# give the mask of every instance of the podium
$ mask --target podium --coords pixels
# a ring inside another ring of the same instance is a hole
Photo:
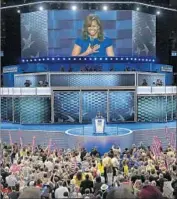
[[[96,134],[103,134],[105,129],[105,119],[103,118],[95,118],[94,120],[93,118],[94,132]]]

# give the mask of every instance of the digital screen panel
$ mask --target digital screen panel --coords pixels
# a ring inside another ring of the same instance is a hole
[[[48,11],[40,11],[21,14],[21,33],[22,53],[22,57],[27,57],[62,56],[87,56],[96,57],[119,56],[148,56],[150,57],[155,56],[156,30],[156,16],[144,13],[134,11],[122,10],[117,11],[113,10],[108,11],[92,10],[79,10],[75,11],[67,10],[52,10]]]

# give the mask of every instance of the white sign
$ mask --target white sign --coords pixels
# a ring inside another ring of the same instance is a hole
[[[16,73],[18,71],[18,67],[16,66],[13,66],[9,67],[4,67],[3,69],[3,73]]]
[[[104,133],[104,119],[95,119],[95,121],[96,133]]]
[[[172,66],[164,65],[166,66],[161,66],[161,71],[164,72],[173,72],[173,67]]]

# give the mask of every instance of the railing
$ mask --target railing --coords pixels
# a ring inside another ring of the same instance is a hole
[[[26,88],[17,88],[13,87],[15,88],[0,88],[0,95],[3,96],[26,96],[28,95],[33,96],[37,95],[38,96],[42,96],[47,95],[45,96],[50,96],[52,92],[51,91],[51,87],[44,87],[28,88],[30,87]]]
[[[175,86],[151,86],[153,87],[147,86],[139,86],[141,87],[137,87],[137,94],[152,94],[150,95],[157,94],[176,94],[177,92],[177,87]]]
[[[51,96],[52,94],[52,87],[38,87],[32,88],[28,87],[22,88],[24,87],[18,88],[14,87],[12,88],[0,88],[0,96],[38,96]],[[137,87],[137,93],[138,95],[145,94],[149,95],[158,94],[177,94],[177,87],[175,86],[156,86],[152,87],[146,86],[139,86],[141,87]],[[55,87],[55,90],[62,90],[62,87]],[[110,87],[106,88],[104,89],[107,90],[111,89],[111,87]],[[78,88],[81,90],[85,90],[84,86],[83,88]],[[122,87],[117,87],[117,90],[121,90],[120,88]],[[68,89],[69,90],[70,90],[69,86]],[[115,86],[114,89],[115,91]],[[127,89],[128,91],[128,86]],[[71,90],[73,90],[72,88]],[[100,88],[101,90],[101,87]],[[99,91],[99,88],[98,89]]]

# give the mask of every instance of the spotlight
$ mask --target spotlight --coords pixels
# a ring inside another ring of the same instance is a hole
[[[77,6],[74,5],[70,8],[74,11],[77,10]]]
[[[160,15],[161,13],[162,12],[158,11],[157,10],[156,15]]]
[[[136,11],[140,11],[140,8],[138,7],[137,6]]]
[[[108,10],[108,8],[105,4],[105,6],[103,6],[103,10],[106,11]]]
[[[18,8],[17,13],[21,13],[20,8],[19,10]]]
[[[39,8],[40,11],[43,11],[44,9],[41,5]]]

